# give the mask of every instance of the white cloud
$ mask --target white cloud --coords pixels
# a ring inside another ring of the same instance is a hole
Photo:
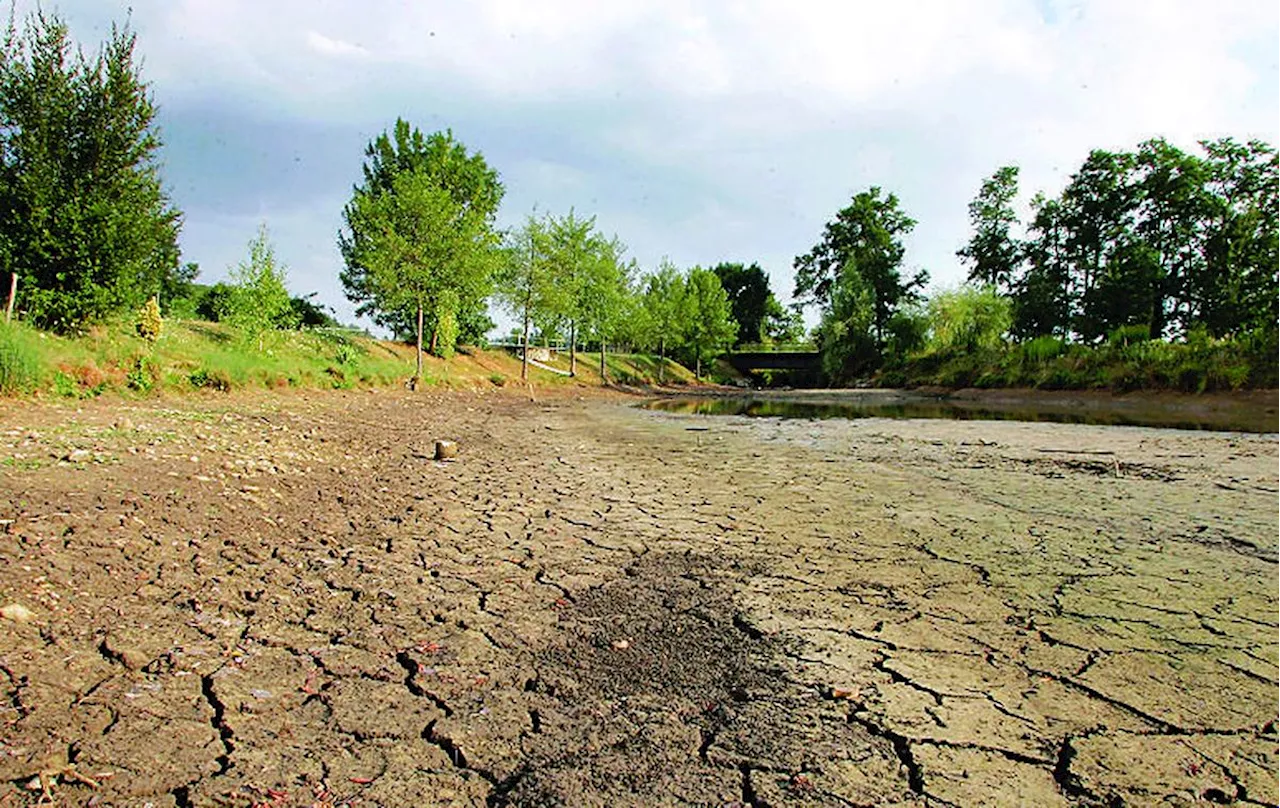
[[[370,54],[364,47],[343,40],[330,38],[313,30],[308,30],[306,36],[307,45],[313,50],[323,55],[333,57],[366,57]]]

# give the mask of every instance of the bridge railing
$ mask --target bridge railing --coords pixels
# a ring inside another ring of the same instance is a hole
[[[733,349],[730,353],[793,353],[816,352],[817,348],[813,342],[790,342],[788,343],[763,343],[745,344]]]

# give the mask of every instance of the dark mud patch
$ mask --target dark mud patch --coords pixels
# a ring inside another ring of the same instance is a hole
[[[627,569],[628,576],[578,594],[559,618],[565,641],[539,654],[537,678],[526,685],[537,701],[538,732],[526,735],[520,780],[493,797],[490,804],[520,806],[693,804],[724,805],[808,804],[842,804],[808,773],[825,756],[873,755],[887,760],[894,757],[889,745],[850,725],[842,714],[820,715],[830,705],[792,682],[782,661],[796,649],[759,629],[734,606],[734,587],[753,572],[746,565],[681,554],[647,556]]]

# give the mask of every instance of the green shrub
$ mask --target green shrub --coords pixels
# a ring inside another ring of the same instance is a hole
[[[26,327],[16,324],[0,324],[0,394],[11,395],[28,392],[36,387],[41,377],[41,363],[40,354],[33,334]]]
[[[233,382],[228,372],[222,369],[213,369],[201,367],[188,376],[191,387],[212,389],[221,392],[229,392],[233,387]]]
[[[80,389],[74,378],[63,371],[59,370],[55,374],[53,378],[53,390],[55,394],[61,397],[74,398],[80,396]]]
[[[1020,346],[1025,359],[1037,363],[1045,363],[1062,355],[1066,348],[1065,341],[1053,336],[1041,336],[1024,343]]]
[[[1108,337],[1108,344],[1119,347],[1151,341],[1150,326],[1144,323],[1121,326],[1113,330]]]
[[[148,357],[137,357],[133,366],[126,375],[127,384],[130,389],[145,393],[151,390],[160,377],[158,370],[154,362]]]

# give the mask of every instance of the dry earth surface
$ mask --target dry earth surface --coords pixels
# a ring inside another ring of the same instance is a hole
[[[141,403],[6,404],[0,414],[0,756],[0,804],[144,805],[843,806],[1277,804],[1277,437],[1001,422],[696,419],[636,409],[623,400],[524,401],[510,395],[377,392],[224,397]],[[462,451],[452,463],[431,459],[436,438],[457,439]]]

